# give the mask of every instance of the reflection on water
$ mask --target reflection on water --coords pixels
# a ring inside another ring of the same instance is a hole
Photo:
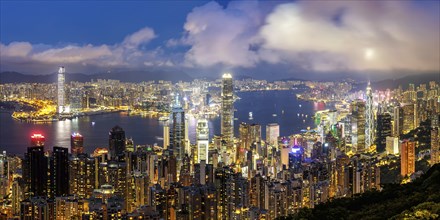
[[[126,132],[126,137],[133,138],[135,145],[142,144],[155,144],[162,145],[163,140],[157,138],[163,136],[163,123],[154,118],[138,115],[132,116],[122,113],[115,113],[83,117],[76,119],[55,122],[43,124],[35,124],[16,121],[11,118],[9,113],[1,112],[0,117],[0,151],[4,150],[14,154],[23,154],[30,143],[30,136],[34,133],[40,133],[46,136],[46,150],[56,146],[70,147],[70,135],[74,132],[80,132],[84,137],[84,143],[86,152],[91,152],[97,147],[108,147],[108,132],[113,126],[118,125],[122,127]],[[286,136],[299,131],[309,126],[313,127],[313,122],[312,117],[314,109],[324,109],[325,105],[319,104],[315,107],[314,103],[297,100],[294,91],[267,91],[263,92],[247,92],[238,94],[241,99],[236,101],[234,105],[237,110],[234,117],[239,119],[234,122],[235,133],[238,137],[239,122],[258,123],[262,125],[262,137],[265,138],[265,125],[269,123],[278,123],[280,126],[280,135]],[[220,117],[209,119],[210,136],[218,135],[220,131]],[[189,130],[188,134],[191,142],[195,144],[196,132],[196,120],[192,117],[188,117],[189,123]],[[253,119],[249,121],[249,112],[253,112]],[[301,117],[302,114],[310,117]]]

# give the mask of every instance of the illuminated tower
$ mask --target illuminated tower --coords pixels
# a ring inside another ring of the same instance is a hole
[[[205,119],[199,119],[197,125],[197,142],[198,152],[198,156],[197,160],[200,164],[203,159],[206,163],[208,160],[209,136],[209,132],[208,121]]]
[[[276,123],[273,123],[266,125],[266,143],[271,145],[277,147],[278,141],[278,137],[280,136],[279,125]]]
[[[365,118],[366,114],[365,113],[366,106],[364,102],[360,100],[357,100],[352,102],[350,107],[351,109],[351,123],[352,125],[351,130],[351,134],[352,140],[351,140],[354,152],[360,152],[365,150],[365,133],[366,135],[365,128],[366,121]]]
[[[371,86],[369,81],[368,84],[366,91],[366,101],[365,120],[366,125],[365,128],[365,147],[368,148],[374,143],[374,126],[375,122],[374,121],[373,102],[373,96]]]
[[[433,165],[437,163],[440,163],[440,137],[439,128],[437,127],[433,127],[431,131],[431,158],[430,162],[432,166]]]
[[[71,153],[74,155],[85,153],[84,152],[83,140],[84,140],[82,135],[78,133],[73,133],[71,136]]]
[[[165,122],[163,128],[163,148],[166,149],[169,147],[170,141],[170,135],[169,126],[168,122]]]
[[[411,174],[415,172],[415,161],[416,157],[415,150],[415,142],[411,140],[404,140],[401,144],[401,174],[403,177]]]
[[[392,132],[391,115],[388,113],[377,114],[377,119],[376,138],[376,148],[377,152],[382,152],[385,150],[386,146],[386,139],[387,137],[392,135]]]
[[[179,95],[177,93],[175,102],[173,106],[172,111],[170,115],[170,132],[169,139],[170,137],[169,149],[171,149],[179,162],[180,162],[185,154],[185,113],[180,103],[179,99]]]
[[[67,196],[69,193],[69,169],[68,152],[68,148],[58,147],[54,146],[53,149],[51,161],[51,192],[54,197],[60,196]]]
[[[58,73],[57,90],[58,111],[58,113],[63,113],[65,109],[65,93],[64,89],[65,77],[65,68],[63,67],[59,67]]]
[[[27,152],[25,155],[24,174],[24,178],[26,182],[28,192],[27,197],[38,196],[46,196],[48,187],[47,186],[48,174],[47,176],[48,166],[48,162],[47,158],[44,154],[44,142],[45,138],[40,134],[34,134],[31,138],[31,146],[27,148]]]
[[[225,73],[222,78],[222,90],[221,94],[222,98],[221,115],[221,134],[223,137],[223,139],[226,143],[227,148],[231,149],[233,148],[234,128],[233,124],[234,120],[233,91],[233,82],[231,74]]]

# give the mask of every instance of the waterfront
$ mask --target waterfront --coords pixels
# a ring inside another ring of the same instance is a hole
[[[32,123],[22,122],[15,120],[6,112],[0,113],[0,152],[5,150],[9,153],[22,155],[26,150],[29,145],[31,133],[40,133],[46,136],[46,147],[59,146],[70,147],[70,135],[74,132],[80,132],[84,137],[84,143],[86,152],[91,152],[97,147],[107,147],[108,143],[108,132],[113,126],[118,125],[122,127],[126,132],[126,137],[133,138],[135,145],[154,144],[162,145],[163,124],[154,117],[143,117],[139,115],[129,116],[125,113],[113,113],[100,115],[86,116],[71,120],[58,121],[50,123]],[[296,91],[289,90],[287,91],[270,91],[238,92],[237,94],[241,99],[237,100],[234,105],[237,110],[235,113],[235,133],[238,137],[238,125],[240,122],[257,123],[262,125],[262,137],[265,137],[265,125],[269,123],[278,123],[280,126],[280,135],[284,136],[299,132],[308,127],[313,127],[313,121],[311,117],[314,111],[323,109],[325,105],[296,99]],[[210,136],[217,135],[220,133],[220,117],[209,120]],[[189,135],[191,143],[195,143],[195,129],[196,119],[189,117]],[[249,120],[249,112],[253,112],[253,120]]]

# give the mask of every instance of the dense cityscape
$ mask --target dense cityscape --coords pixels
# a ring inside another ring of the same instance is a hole
[[[0,0],[0,220],[257,220],[319,220],[326,219],[359,220],[440,219],[440,0],[368,0],[296,0],[270,1],[264,0],[102,1],[23,1]]]
[[[25,155],[11,155],[4,151],[0,156],[1,178],[2,216],[8,218],[33,219],[273,219],[294,214],[303,208],[310,208],[335,198],[350,197],[372,190],[380,191],[383,182],[404,184],[413,181],[434,164],[440,161],[439,145],[440,87],[436,81],[419,85],[409,84],[405,90],[400,86],[394,90],[376,91],[369,82],[364,91],[351,92],[352,83],[286,81],[273,82],[250,80],[234,81],[231,73],[224,74],[222,78],[213,82],[198,80],[188,83],[155,82],[123,83],[112,80],[101,80],[85,83],[72,82],[68,84],[64,82],[65,68],[60,66],[57,84],[1,84],[0,89],[2,102],[19,109],[11,115],[17,120],[35,120],[29,113],[37,108],[50,109],[43,120],[37,116],[35,123],[69,120],[90,113],[104,114],[115,111],[124,111],[148,115],[165,122],[163,130],[163,145],[133,145],[134,140],[128,138],[123,128],[117,125],[109,129],[108,148],[97,148],[90,154],[84,151],[84,140],[80,130],[72,134],[70,146],[45,146],[45,134],[33,134],[29,139],[29,146]],[[235,91],[270,90],[295,90],[300,87],[305,88],[298,98],[314,101],[318,100],[335,103],[333,108],[315,112],[313,118],[316,128],[304,128],[301,133],[281,137],[279,124],[250,124],[234,120]],[[207,117],[221,117],[221,133],[210,139]],[[188,137],[188,114],[197,117],[196,140],[193,144]],[[238,137],[234,135],[234,125],[239,127]],[[266,129],[266,136],[262,138],[261,129]],[[31,107],[32,111],[25,111],[25,106]]]

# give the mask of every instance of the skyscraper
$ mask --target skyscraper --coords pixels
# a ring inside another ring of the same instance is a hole
[[[415,172],[415,142],[412,140],[404,140],[401,144],[401,176],[406,176],[411,174]]]
[[[31,137],[31,146],[27,148],[27,152],[25,155],[24,180],[25,179],[27,186],[28,197],[35,196],[47,196],[48,185],[47,184],[48,161],[46,156],[44,154],[44,137],[40,134],[36,134]]]
[[[69,193],[69,169],[68,152],[68,148],[54,146],[53,149],[51,161],[51,178],[52,188],[51,192],[52,192],[54,197],[61,196],[67,196]]]
[[[273,123],[266,125],[266,142],[271,145],[276,147],[278,142],[278,137],[280,136],[279,125],[276,123]]]
[[[170,140],[170,145],[169,149],[171,149],[176,157],[176,159],[180,162],[185,154],[185,113],[180,103],[179,99],[179,95],[177,93],[170,117],[170,136],[169,134]]]
[[[125,145],[125,132],[122,128],[117,125],[111,129],[109,133],[109,149],[110,157],[114,159],[117,157],[122,156],[124,155]]]
[[[222,77],[222,90],[221,94],[222,98],[221,115],[221,132],[223,139],[226,143],[229,152],[233,149],[234,132],[234,128],[233,124],[234,120],[234,108],[233,104],[234,100],[233,95],[233,82],[231,74],[225,73]]]
[[[43,135],[39,134],[33,134],[31,137],[31,147],[42,146],[46,145],[45,144],[45,137]]]
[[[82,135],[78,133],[73,133],[71,136],[71,153],[74,155],[85,153],[84,152],[83,140],[84,140]]]
[[[163,148],[166,149],[169,147],[170,141],[170,131],[168,122],[164,122],[163,129]]]
[[[374,142],[374,121],[373,102],[373,96],[371,86],[369,81],[368,84],[366,91],[366,101],[365,120],[366,125],[365,128],[365,147],[370,147]]]
[[[391,115],[388,113],[382,113],[384,114],[379,114],[377,115],[376,144],[376,148],[378,152],[382,152],[385,150],[386,146],[386,139],[387,137],[392,135],[391,120]]]
[[[393,123],[393,136],[398,137],[403,133],[403,110],[400,106],[396,106],[395,108],[394,106]]]
[[[57,89],[58,113],[63,113],[65,110],[65,92],[64,88],[65,78],[65,68],[62,66],[60,66],[58,72]]]
[[[352,127],[351,131],[353,151],[364,151],[366,146],[365,145],[365,115],[366,117],[365,110],[365,104],[364,102],[360,100],[355,100],[357,101],[352,102],[350,108],[351,106],[351,119]]]
[[[201,163],[202,159],[203,160],[208,163],[209,137],[209,132],[208,121],[205,119],[199,119],[197,125],[197,138],[198,158],[198,163]]]
[[[417,124],[416,123],[417,118],[416,115],[416,105],[414,104],[407,104],[402,107],[403,109],[403,134],[405,134],[416,128],[419,125]]]

